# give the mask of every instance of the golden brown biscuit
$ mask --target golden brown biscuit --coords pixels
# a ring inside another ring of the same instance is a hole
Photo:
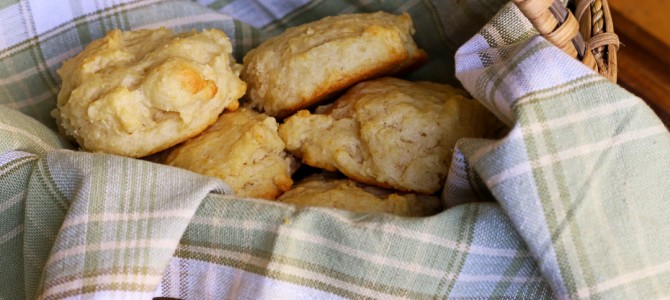
[[[350,178],[363,183],[428,194],[436,193],[444,184],[456,141],[464,137],[485,137],[499,129],[502,124],[477,101],[466,97],[467,92],[445,85],[427,82],[410,82],[388,77],[358,84],[331,105],[319,110],[326,114],[311,114],[304,109],[288,119],[279,127],[279,135],[285,141],[288,150],[309,165],[331,171],[338,170]]]
[[[172,150],[165,160],[167,164],[183,168],[206,175],[218,177],[225,181],[232,189],[235,194],[246,197],[255,197],[269,199],[273,199],[285,191],[291,188],[293,182],[291,178],[298,164],[294,157],[285,151],[285,145],[278,135],[277,130],[278,125],[274,118],[243,108],[235,112],[224,112],[216,122],[200,135],[188,141]]]
[[[412,21],[408,14],[397,16],[382,12],[366,14],[355,14],[327,17],[318,21],[287,29],[284,33],[268,40],[249,52],[244,58],[244,69],[241,76],[249,85],[248,97],[252,106],[265,112],[270,115],[282,118],[322,100],[336,92],[343,90],[360,81],[397,72],[423,63],[426,59],[426,53],[417,47],[411,36],[414,32]]]
[[[430,216],[440,211],[440,203],[438,198],[434,196],[400,193],[390,190],[366,185],[347,179],[336,178],[328,175],[319,174],[307,177],[290,190],[285,193],[276,200],[304,206],[316,206],[337,208],[357,212],[379,212],[411,217]]]
[[[63,131],[78,142],[83,149],[135,157],[141,157],[163,150],[198,134],[211,124],[225,108],[233,110],[238,108],[238,100],[245,92],[247,85],[238,78],[241,67],[233,61],[231,44],[224,32],[215,29],[174,35],[172,31],[163,28],[155,30],[142,30],[129,32],[111,31],[104,38],[94,41],[80,54],[64,63],[58,72],[63,81],[54,115]]]

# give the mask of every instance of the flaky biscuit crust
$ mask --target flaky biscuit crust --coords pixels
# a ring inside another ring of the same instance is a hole
[[[300,109],[308,107],[360,81],[393,73],[422,64],[427,58],[426,53],[418,48],[412,38],[414,30],[411,18],[408,14],[397,16],[382,12],[366,14],[356,14],[327,17],[318,21],[290,28],[280,35],[266,41],[248,53],[244,58],[244,67],[241,76],[249,85],[248,97],[252,106],[274,116],[281,118],[288,116]]]
[[[176,35],[166,29],[124,32],[115,30],[108,33],[104,38],[94,41],[80,54],[64,63],[57,72],[63,81],[56,108],[53,113],[65,134],[75,139],[84,150],[116,154],[133,157],[142,157],[168,148],[198,134],[211,124],[225,108],[235,110],[238,106],[238,99],[246,92],[246,84],[238,78],[241,67],[233,61],[231,44],[225,33],[215,29]]]
[[[348,179],[335,178],[318,174],[307,177],[276,200],[282,202],[305,206],[314,206],[338,208],[355,212],[371,213],[375,212],[386,213],[410,217],[430,216],[440,211],[440,203],[438,197],[404,193],[362,184]]]
[[[243,108],[234,112],[224,112],[217,121],[200,135],[175,148],[165,159],[165,163],[206,175],[218,177],[225,181],[231,188],[235,194],[240,196],[273,199],[291,187],[293,183],[291,176],[297,167],[297,162],[294,157],[285,151],[285,145],[276,132],[278,125],[274,118]]]
[[[319,110],[322,114],[312,114],[304,109],[288,119],[279,127],[279,134],[289,150],[306,164],[331,171],[337,170],[356,181],[383,187],[428,194],[433,194],[443,187],[446,178],[454,146],[459,139],[466,137],[487,137],[500,129],[501,123],[477,101],[467,97],[467,92],[445,85],[427,82],[411,82],[388,77],[358,84],[332,104]]]

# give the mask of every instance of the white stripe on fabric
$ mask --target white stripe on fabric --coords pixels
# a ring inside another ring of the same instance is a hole
[[[456,73],[462,73],[470,71],[479,71],[485,67],[482,61],[479,56],[479,53],[490,48],[487,41],[481,34],[476,34],[478,35],[473,36],[470,40],[459,48],[456,54]],[[476,79],[473,77],[469,77],[465,79]]]
[[[460,251],[466,251],[471,254],[481,255],[495,257],[506,257],[510,258],[517,257],[527,257],[531,255],[524,251],[518,251],[515,249],[502,249],[472,245],[466,243],[449,240],[429,233],[411,230],[396,226],[389,222],[383,223],[355,223],[350,220],[328,210],[324,210],[324,212],[347,223],[351,226],[362,227],[367,229],[378,230],[387,233],[396,235],[426,243],[432,244],[449,249]]]
[[[0,122],[0,130],[3,130],[8,132],[20,134],[24,136],[32,141],[38,145],[44,150],[49,150],[55,148],[41,140],[39,137],[29,132]]]
[[[326,274],[318,273],[288,265],[281,264],[276,262],[254,256],[244,253],[219,249],[215,249],[204,247],[188,245],[180,245],[180,249],[191,252],[218,257],[223,257],[245,262],[269,271],[278,272],[283,274],[296,276],[305,279],[317,280],[367,297],[376,298],[382,297],[384,299],[405,299],[388,294],[380,292],[339,280],[339,279],[328,276]]]
[[[38,73],[36,68],[31,68],[18,73],[16,73],[11,76],[3,78],[0,78],[0,84],[5,85],[10,84],[21,81],[33,75]],[[82,51],[82,47],[76,47],[46,60],[46,66],[52,67],[55,65],[60,64],[66,59],[77,54]],[[52,93],[46,93],[50,95]],[[12,103],[8,103],[7,106]]]
[[[606,215],[607,207],[611,204],[608,197],[604,196],[604,189],[590,189],[594,196],[589,198],[593,203],[595,217],[594,220],[599,220],[598,226],[602,226],[602,228],[612,228],[610,224],[621,221],[617,219],[613,220]],[[605,244],[609,246],[608,254],[612,257],[623,257],[623,253],[630,251],[628,242],[624,247],[624,251],[618,242],[618,233],[613,230],[603,230],[599,232]],[[616,274],[621,274],[625,268],[625,260],[615,259],[611,261],[612,268],[608,271]],[[603,176],[592,176],[590,180],[594,186],[605,186],[604,179],[611,179]],[[594,170],[600,163],[594,160],[590,162],[588,166],[585,166],[584,170]],[[623,290],[622,296],[632,295],[630,286],[625,286]],[[639,228],[639,222],[636,222],[637,228]],[[573,229],[568,227],[567,229],[572,231]],[[661,294],[657,290],[655,294]],[[616,190],[621,187],[615,187]],[[632,208],[634,205],[627,207]]]
[[[163,282],[166,278],[179,277],[174,273],[179,271],[179,266],[186,263],[189,267],[188,281],[189,295],[195,299],[303,299],[325,299],[338,300],[344,298],[324,291],[297,284],[275,279],[227,266],[204,261],[173,257],[165,272]],[[162,291],[160,284],[154,296],[173,297],[180,297],[179,288],[171,291]],[[175,285],[179,287],[179,281]]]
[[[528,277],[530,276],[515,276],[493,275],[485,275],[463,274],[458,274],[456,281],[467,282],[504,282],[519,283],[538,282],[542,282],[545,280],[539,276]]]
[[[35,25],[36,34],[40,34],[58,25],[64,20],[72,20],[75,18],[69,5],[65,5],[61,2],[57,1],[29,0],[21,2],[27,2],[31,12],[31,16]],[[52,17],[56,15],[59,17]],[[95,1],[97,3],[101,3],[96,1]]]
[[[444,275],[444,271],[430,268],[417,264],[403,261],[381,255],[374,254],[359,250],[326,238],[315,235],[309,233],[296,230],[288,229],[285,227],[280,227],[276,234],[287,236],[291,238],[326,247],[344,254],[346,254],[377,265],[384,265],[393,268],[403,269],[409,272],[422,274],[428,276],[436,278],[440,278]]]
[[[130,291],[115,290],[111,291],[94,291],[96,292],[78,294],[73,296],[62,298],[64,300],[71,300],[94,299],[151,299],[153,294],[152,292],[138,292]],[[41,299],[47,296],[43,296],[39,298]]]
[[[0,166],[7,164],[25,157],[34,157],[35,159],[39,158],[34,154],[28,152],[15,150],[16,151],[11,151],[5,152],[0,154]],[[1,175],[7,172],[9,170],[2,170],[4,171],[0,171],[0,175]],[[16,166],[11,166],[10,169],[15,167]]]
[[[190,210],[170,210],[166,211],[135,213],[108,213],[100,214],[82,215],[72,218],[68,218],[61,226],[61,230],[65,229],[69,227],[85,223],[97,222],[122,221],[134,221],[152,219],[177,218],[190,219],[193,215],[194,212]]]
[[[503,145],[509,143],[519,140],[523,139],[523,134],[519,127],[514,127],[508,134],[504,139],[498,140],[487,145],[477,150],[471,155],[467,157],[471,165],[475,164],[484,156]]]
[[[594,71],[585,66],[579,62],[570,58],[558,48],[552,46],[541,48],[535,53],[523,59],[522,56],[529,54],[529,50],[541,43],[551,44],[539,35],[529,41],[526,45],[523,50],[519,51],[512,57],[507,58],[510,61],[522,59],[512,70],[509,74],[502,79],[502,84],[509,92],[505,98],[500,94],[495,94],[496,100],[508,102],[518,99],[535,91],[546,89],[553,89],[558,85],[557,82],[564,82],[575,81],[580,78],[593,75]],[[526,76],[523,74],[542,74],[547,69],[564,70],[560,73],[563,77],[559,79],[552,76]],[[520,78],[523,78],[524,84],[518,84]]]
[[[464,171],[451,168],[449,173],[448,174],[448,180],[447,184],[456,187],[466,189],[470,189],[470,181],[466,178],[463,176],[459,176],[467,174]],[[452,166],[454,165],[452,162]]]
[[[534,92],[531,97],[528,95],[520,98],[515,104],[516,106],[523,105],[529,102],[539,98],[547,98],[566,93],[572,91],[578,87],[583,86],[590,83],[599,82],[609,82],[605,77],[597,75],[591,75],[589,76],[585,76],[583,80],[579,78],[569,82],[563,86],[542,90],[538,92]]]
[[[540,133],[546,131],[561,128],[573,124],[582,122],[591,119],[597,119],[608,116],[625,109],[638,106],[642,101],[635,97],[630,97],[614,103],[608,103],[594,108],[573,113],[566,116],[537,123],[526,125],[521,128],[524,133],[533,134]]]
[[[21,224],[16,227],[0,237],[0,245],[1,245],[20,235],[24,230],[24,224]]]
[[[32,68],[28,69],[18,73],[14,73],[14,74],[8,77],[2,78],[0,78],[0,84],[5,85],[20,81],[37,73],[37,69],[35,68]]]
[[[617,287],[653,276],[664,273],[670,272],[670,260],[664,264],[653,266],[640,270],[618,276],[600,283],[595,286],[581,288],[572,296],[576,298],[587,298]]]
[[[504,171],[492,176],[486,182],[488,187],[492,187],[504,181],[522,174],[529,172],[533,169],[557,163],[565,160],[603,150],[623,144],[627,142],[643,139],[655,135],[663,133],[667,133],[667,129],[662,125],[658,125],[642,129],[628,132],[594,143],[584,145],[566,150],[553,154],[548,154],[530,162],[524,162]]]
[[[2,20],[3,26],[0,26],[0,44],[3,47],[9,47],[19,43],[28,38],[29,35],[23,20],[19,5],[15,4],[0,10],[0,20]]]
[[[248,0],[236,0],[225,6],[225,7],[220,11],[255,27],[262,27],[276,20],[280,19],[302,6],[310,2],[310,0],[293,0],[287,1],[265,0],[256,0],[252,1]]]
[[[200,22],[207,23],[205,22],[219,21],[232,20],[232,18],[228,16],[215,13],[206,13],[208,14],[186,16],[188,17],[173,18],[168,20],[161,20],[155,23],[145,24],[141,26],[134,28],[134,30],[147,29],[153,29],[161,27],[177,27],[191,24]]]
[[[85,245],[81,245],[61,250],[51,254],[45,265],[45,269],[51,265],[65,258],[89,252],[102,251],[108,251],[120,249],[134,249],[143,248],[166,249],[173,249],[178,242],[177,240],[161,239],[155,240],[141,240],[119,241],[106,242],[97,244]]]
[[[463,153],[459,149],[460,145],[460,141],[456,144],[452,158],[452,162],[449,169],[447,177],[448,181],[445,185],[449,185],[465,189],[470,189],[470,182],[468,177],[466,159]]]
[[[560,185],[553,172],[541,172],[538,176],[542,176],[542,180],[534,178],[534,182],[542,181],[546,182],[543,188],[536,187],[534,190],[542,190],[540,193],[547,195],[540,200],[543,204],[544,208],[540,208],[532,211],[542,211],[547,210],[555,212],[565,212],[569,211],[568,203],[564,203],[559,185]],[[573,238],[571,238],[575,232],[571,226],[564,228],[566,234],[561,236],[560,240],[556,240],[553,244],[562,244],[562,259],[573,262],[579,261],[576,257],[578,252],[577,247]],[[583,282],[585,277],[584,269],[579,263],[571,268],[571,272],[574,282]],[[547,224],[547,218],[555,219],[555,222],[560,222],[565,220],[563,215],[551,217],[543,213],[537,214],[544,216],[542,224]],[[586,160],[584,168],[588,165],[597,160]],[[552,235],[544,235],[545,239],[549,240]],[[587,137],[583,137],[577,140],[585,140]],[[554,272],[559,272],[557,267]],[[575,134],[582,134],[581,131]],[[535,194],[534,198],[539,195]],[[546,140],[540,140],[544,142]]]
[[[293,229],[279,228],[279,230],[274,226],[269,225],[252,221],[240,220],[229,220],[199,217],[197,216],[192,219],[192,223],[209,225],[216,227],[229,227],[248,230],[251,229],[256,230],[260,230],[285,236],[294,239],[311,243],[332,249],[341,253],[356,257],[360,259],[395,268],[403,269],[410,272],[419,273],[432,277],[439,278],[444,275],[444,271],[428,268],[423,266],[369,253],[344,245],[332,240]]]
[[[7,200],[1,203],[0,204],[0,214],[4,213],[6,210],[14,206],[19,203],[24,199],[27,194],[27,190],[25,190],[20,193],[19,193]]]
[[[74,28],[79,24],[88,24],[100,18],[132,10],[136,8],[161,2],[164,0],[146,0],[142,1],[137,1],[115,7],[101,13],[103,14],[86,15],[80,20],[76,24],[72,22],[63,25],[63,26],[47,32],[40,36],[38,40],[47,40],[62,33]],[[7,58],[28,48],[33,47],[38,45],[38,41],[34,39],[7,51],[3,50],[0,54],[0,59]],[[33,38],[36,36],[26,34],[24,38],[26,40],[29,38]]]
[[[615,103],[610,103],[599,106],[595,108],[568,115],[568,116],[558,118],[523,126],[520,130],[513,128],[505,139],[500,140],[479,149],[469,156],[469,161],[473,164],[477,163],[481,158],[502,145],[513,141],[522,139],[525,134],[536,134],[541,132],[559,128],[587,120],[601,118],[605,116],[611,115],[619,111],[629,108],[634,107],[639,104],[640,100],[635,97],[630,97]]]
[[[50,91],[45,92],[39,95],[28,98],[21,101],[4,104],[6,106],[13,109],[21,109],[25,107],[37,104],[47,100],[55,99],[55,94]]]
[[[92,280],[98,285],[112,284],[129,283],[127,284],[139,283],[143,285],[149,285],[153,283],[158,283],[163,275],[122,274],[117,272],[111,275],[101,275],[89,277],[82,277],[53,286],[45,290],[39,298],[44,299],[54,295],[83,287],[86,282],[87,286]],[[95,295],[97,299],[101,299],[103,293],[120,293],[120,291],[97,291],[92,295]],[[153,291],[149,292],[133,292],[130,294],[138,294],[145,295],[150,297],[153,293]],[[73,299],[79,299],[83,298],[82,295],[78,295]],[[122,296],[125,292],[121,292]]]

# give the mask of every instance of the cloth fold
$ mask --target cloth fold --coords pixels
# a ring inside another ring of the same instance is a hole
[[[557,298],[634,298],[645,295],[652,299],[670,293],[667,287],[670,282],[670,243],[661,229],[670,226],[668,221],[670,189],[662,183],[670,174],[666,167],[670,161],[670,136],[667,129],[644,102],[566,55],[541,37],[528,38],[523,34],[509,34],[509,27],[487,26],[456,53],[456,75],[468,90],[502,118],[515,122],[507,137],[495,142],[461,143],[459,149],[498,201],[526,243]],[[516,8],[509,3],[489,24],[517,18]]]
[[[502,0],[384,1],[274,1],[270,0],[192,1],[127,0],[101,3],[86,1],[12,1],[0,6],[0,104],[0,168],[0,299],[127,298],[175,297],[184,299],[369,298],[387,299],[566,298],[659,298],[670,294],[670,246],[667,237],[670,190],[664,183],[670,176],[666,167],[670,159],[670,135],[650,109],[639,99],[572,60],[539,36],[514,6]],[[220,180],[149,162],[109,155],[79,152],[57,134],[49,112],[54,107],[59,81],[54,69],[112,27],[126,30],[164,26],[182,31],[210,27],[222,28],[233,40],[237,59],[259,42],[289,26],[336,14],[379,10],[413,15],[418,43],[428,51],[431,62],[410,78],[456,83],[455,75],[465,88],[512,128],[501,140],[464,139],[457,144],[444,194],[451,208],[429,218],[405,218],[381,214],[358,214],[323,208],[304,208],[268,201],[235,197]]]

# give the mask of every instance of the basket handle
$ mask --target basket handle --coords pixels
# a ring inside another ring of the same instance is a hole
[[[595,58],[586,45],[584,40],[579,31],[579,23],[571,11],[565,8],[559,0],[512,0],[524,15],[525,15],[540,34],[559,48],[569,55],[579,60],[592,69],[598,70]]]

